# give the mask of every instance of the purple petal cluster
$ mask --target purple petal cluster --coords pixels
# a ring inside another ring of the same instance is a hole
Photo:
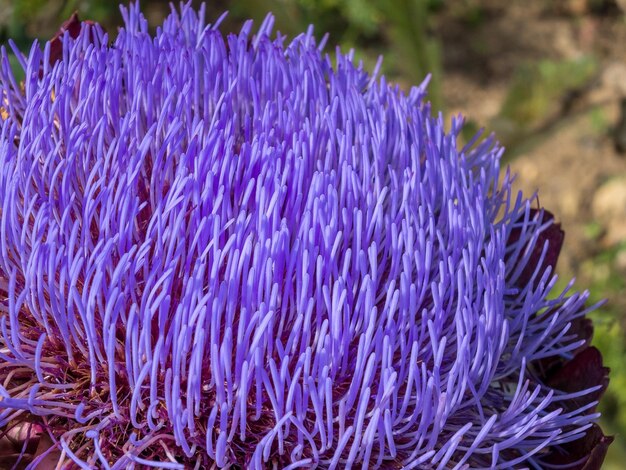
[[[84,24],[80,34],[59,37],[58,60],[51,60],[51,44],[34,44],[27,57],[20,56],[26,80],[16,83],[3,48],[0,72],[0,431],[32,422],[48,436],[61,461],[85,468],[324,468],[582,468],[593,453],[607,450],[594,408],[607,380],[596,350],[588,346],[587,293],[555,292],[554,268],[564,235],[552,216],[512,190],[510,173],[500,171],[501,149],[492,137],[458,146],[461,117],[446,132],[442,116],[432,118],[423,85],[406,93],[354,63],[352,53],[327,56],[309,31],[288,42],[280,34],[271,37],[272,16],[254,33],[249,21],[238,35],[224,36],[188,6],[173,12],[153,36],[136,5],[123,10],[125,24],[112,44],[98,25]]]

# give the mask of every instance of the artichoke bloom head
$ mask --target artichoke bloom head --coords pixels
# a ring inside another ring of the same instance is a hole
[[[238,35],[224,36],[188,5],[174,11],[152,37],[137,6],[131,6],[113,44],[99,26],[72,19],[55,39],[20,56],[26,79],[17,84],[3,49],[0,82],[0,430],[15,443],[15,459],[36,464],[49,457],[86,468],[156,467],[161,468],[450,468],[598,468],[610,440],[599,431],[595,406],[608,381],[598,351],[591,346],[586,292],[554,292],[554,271],[564,234],[552,215],[511,189],[511,176],[499,168],[502,150],[492,137],[459,146],[460,116],[446,131],[442,117],[432,118],[423,85],[404,92],[354,63],[352,54],[325,55],[310,31],[289,41],[273,33],[270,15],[254,33],[248,21]],[[49,444],[35,452],[30,439]]]

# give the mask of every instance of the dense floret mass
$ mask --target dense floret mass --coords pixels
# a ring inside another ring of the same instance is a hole
[[[152,37],[137,6],[131,7],[113,44],[98,25],[87,24],[21,56],[26,79],[17,84],[3,49],[0,77],[0,428],[5,433],[29,423],[52,442],[47,452],[86,468],[226,468],[440,468],[548,468],[552,465],[594,465],[608,442],[596,426],[595,404],[607,382],[598,351],[588,346],[587,293],[554,292],[554,268],[564,235],[552,215],[512,190],[512,177],[498,167],[502,150],[492,137],[459,146],[460,117],[446,131],[442,117],[432,117],[421,86],[404,92],[354,63],[352,55],[326,56],[310,31],[290,41],[273,34],[270,16],[254,34],[248,21],[238,35],[225,36],[188,6],[173,12]]]

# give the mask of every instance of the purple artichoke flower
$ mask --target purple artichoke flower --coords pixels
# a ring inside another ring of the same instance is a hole
[[[137,5],[122,10],[126,22],[113,43],[97,24],[70,25],[43,49],[35,42],[26,58],[16,52],[26,73],[24,83],[16,83],[3,48],[0,71],[0,430],[16,459],[34,466],[46,458],[81,468],[421,468],[598,468],[609,443],[597,425],[596,404],[608,381],[598,350],[588,345],[591,334],[586,292],[554,292],[554,269],[564,235],[551,214],[512,190],[510,173],[499,171],[502,150],[492,136],[462,147],[457,142],[463,119],[454,119],[447,133],[441,116],[432,119],[423,84],[405,93],[337,51],[335,65],[309,30],[288,43],[282,35],[271,36],[271,15],[253,35],[251,23],[226,38],[187,5],[172,13],[152,37]]]

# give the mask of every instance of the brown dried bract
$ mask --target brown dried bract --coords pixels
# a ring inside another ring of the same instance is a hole
[[[81,21],[78,16],[78,12],[74,12],[61,26],[59,30],[50,41],[50,50],[49,63],[52,65],[62,58],[63,50],[63,44],[62,40],[65,33],[67,31],[70,37],[76,39],[79,35],[83,24],[90,25],[95,25],[96,23],[89,20]]]

